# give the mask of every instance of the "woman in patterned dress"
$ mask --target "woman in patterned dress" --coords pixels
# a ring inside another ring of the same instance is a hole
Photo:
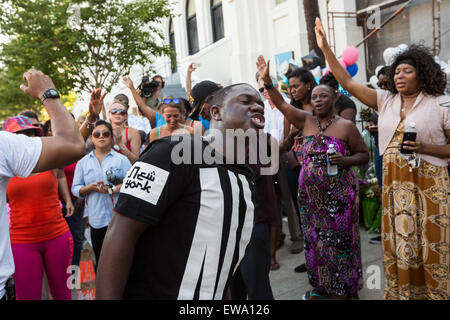
[[[299,180],[300,187],[299,194],[304,204],[300,210],[305,241],[306,266],[310,283],[314,288],[302,297],[307,300],[319,299],[326,296],[337,295],[352,299],[357,297],[358,290],[362,288],[362,274],[359,229],[358,196],[357,179],[350,166],[367,163],[369,159],[367,148],[356,126],[350,121],[335,115],[334,106],[336,91],[327,85],[316,86],[312,91],[311,98],[314,114],[295,108],[284,101],[280,93],[266,85],[272,102],[297,129],[303,129],[304,140],[303,149],[303,165]],[[327,151],[330,144],[334,144],[337,151],[335,155],[330,157],[330,163],[338,165],[338,174],[333,176],[327,173]],[[265,84],[270,84],[269,66],[260,55],[257,62],[258,70]]]
[[[396,56],[390,68],[388,83],[388,90],[374,90],[366,87],[353,80],[339,63],[329,47],[320,20],[316,19],[316,33],[317,41],[337,79],[344,88],[366,105],[374,109],[379,115],[379,140],[380,152],[383,156],[382,229],[383,261],[385,277],[384,298],[408,300],[427,299],[448,300],[450,296],[450,202],[448,194],[450,186],[446,159],[450,158],[450,98],[443,96],[446,85],[445,75],[435,61],[427,48],[419,45],[413,45]],[[416,141],[404,142],[405,148],[413,151],[412,156],[403,156],[400,151],[405,130],[413,121],[416,125],[417,134]]]

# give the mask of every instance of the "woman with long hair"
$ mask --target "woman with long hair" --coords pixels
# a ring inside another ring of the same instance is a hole
[[[128,127],[127,123],[128,111],[128,104],[124,100],[116,98],[110,107],[108,117],[113,129],[113,136],[115,143],[113,149],[118,152],[126,156],[131,163],[134,163],[138,158],[140,154],[141,141],[141,137],[137,129]]]

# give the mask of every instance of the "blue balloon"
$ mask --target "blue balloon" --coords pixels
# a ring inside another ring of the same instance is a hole
[[[346,67],[348,73],[349,73],[351,77],[353,77],[357,74],[358,70],[358,67],[356,63],[352,65]]]

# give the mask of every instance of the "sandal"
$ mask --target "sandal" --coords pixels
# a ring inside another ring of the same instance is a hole
[[[318,290],[314,289],[313,289],[309,291],[302,296],[302,300],[319,300],[324,299],[328,296],[327,295],[321,294]]]

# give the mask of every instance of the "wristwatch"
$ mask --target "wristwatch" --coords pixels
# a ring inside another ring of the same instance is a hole
[[[272,82],[269,84],[265,84],[264,82],[264,87],[267,91],[268,90],[274,89],[274,85]]]
[[[55,89],[53,88],[49,88],[51,89],[46,90],[42,96],[41,98],[41,102],[45,102],[43,101],[49,98],[52,99],[54,99],[60,98],[59,92]]]
[[[98,119],[91,123],[88,118],[90,116],[87,116],[85,121],[87,122],[87,129],[93,129],[95,128],[95,124]]]

